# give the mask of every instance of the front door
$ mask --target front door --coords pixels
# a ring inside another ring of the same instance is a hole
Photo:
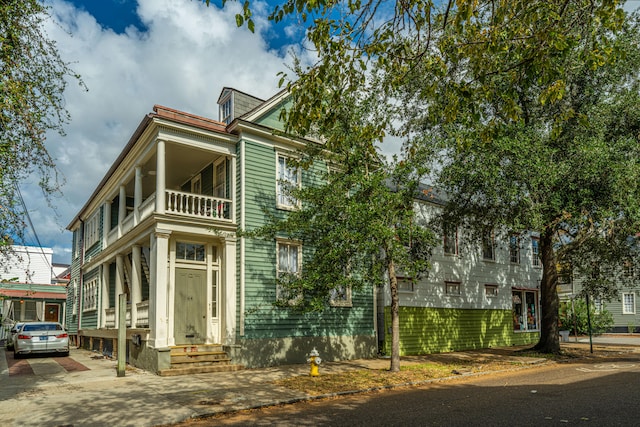
[[[189,269],[176,268],[175,301],[174,311],[175,315],[175,323],[174,327],[175,341],[176,345],[193,344],[202,344],[206,342],[207,295],[206,278],[206,271]]]
[[[45,321],[56,322],[60,321],[59,320],[59,305],[57,304],[46,304],[45,307]]]

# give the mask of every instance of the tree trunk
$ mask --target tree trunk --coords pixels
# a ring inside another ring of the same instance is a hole
[[[543,353],[552,353],[556,354],[560,352],[558,320],[559,299],[557,292],[557,269],[555,256],[553,246],[553,230],[547,230],[540,236],[540,247],[542,260],[543,274],[540,288],[541,294],[541,306],[540,310],[542,315],[541,321],[540,338],[534,349]]]
[[[392,345],[390,369],[391,372],[400,372],[399,339],[399,302],[397,280],[394,264],[392,260],[388,262],[388,275],[390,287],[391,301],[391,305],[390,310],[391,314],[392,334]]]

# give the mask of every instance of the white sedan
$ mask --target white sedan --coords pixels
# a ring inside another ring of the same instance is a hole
[[[32,322],[25,323],[17,333],[14,340],[14,358],[18,358],[23,355],[37,353],[61,353],[67,357],[69,353],[69,344],[68,333],[60,323],[54,322]]]

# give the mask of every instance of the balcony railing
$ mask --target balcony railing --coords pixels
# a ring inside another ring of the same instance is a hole
[[[147,300],[136,304],[137,315],[136,326],[138,328],[149,328],[149,301]]]
[[[105,309],[105,327],[108,329],[112,329],[117,327],[115,319],[116,318],[115,313],[116,308],[114,307],[109,308]],[[131,327],[131,308],[130,304],[127,304],[126,317],[126,327]]]
[[[232,203],[231,199],[226,199],[171,190],[166,190],[166,213],[176,214],[193,217],[206,218],[225,221],[231,221]]]

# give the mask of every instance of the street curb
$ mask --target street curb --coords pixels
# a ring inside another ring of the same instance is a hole
[[[492,371],[464,373],[450,376],[425,380],[402,383],[369,388],[329,393],[313,396],[308,395],[303,397],[280,400],[269,403],[253,405],[238,409],[217,411],[215,412],[199,414],[190,418],[194,420],[210,418],[219,415],[226,415],[235,414],[244,411],[284,405],[328,399],[344,396],[348,396],[392,389],[407,387],[414,387],[439,382],[443,382],[466,377],[477,377],[490,374],[509,372],[522,370],[554,364],[558,362],[552,360],[542,359],[540,361],[508,369],[504,369]]]

